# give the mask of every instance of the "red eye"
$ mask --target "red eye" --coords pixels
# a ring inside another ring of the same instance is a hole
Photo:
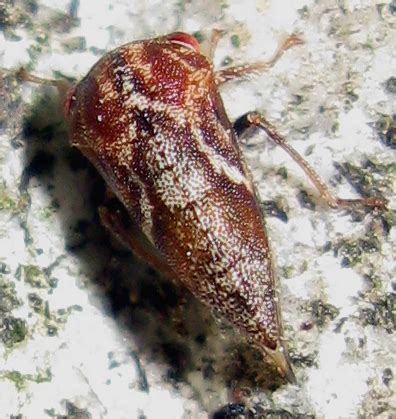
[[[174,32],[166,37],[170,42],[176,44],[184,46],[197,52],[201,51],[200,50],[200,46],[199,43],[196,38],[186,33],[180,32]]]

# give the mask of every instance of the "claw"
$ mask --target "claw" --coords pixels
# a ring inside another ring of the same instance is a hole
[[[295,376],[291,366],[291,362],[288,354],[285,348],[279,343],[277,347],[274,351],[268,348],[264,348],[265,353],[269,356],[274,363],[277,369],[281,376],[285,378],[290,384],[296,384],[297,380]]]

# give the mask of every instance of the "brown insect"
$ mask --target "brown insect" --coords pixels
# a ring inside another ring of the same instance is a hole
[[[239,147],[236,133],[225,112],[218,88],[221,84],[268,70],[289,47],[302,43],[297,36],[291,35],[281,46],[272,60],[214,71],[210,58],[201,54],[198,41],[188,34],[177,32],[163,37],[128,43],[104,55],[78,84],[68,90],[65,102],[65,115],[68,123],[71,144],[79,149],[98,169],[112,191],[125,207],[132,221],[142,234],[143,242],[126,230],[119,215],[104,208],[100,210],[101,219],[134,253],[162,272],[179,280],[202,302],[221,314],[272,359],[281,375],[291,382],[296,382],[284,343],[276,281],[266,229],[256,189]],[[373,207],[384,205],[381,199],[344,200],[334,197],[309,165],[278,135],[270,124],[258,113],[250,113],[239,121],[238,133],[251,126],[263,129],[272,140],[283,148],[298,162],[330,206],[337,207],[355,204]],[[24,73],[24,79],[41,82],[42,80]],[[50,81],[64,91],[64,82]],[[219,34],[214,32],[212,51]]]

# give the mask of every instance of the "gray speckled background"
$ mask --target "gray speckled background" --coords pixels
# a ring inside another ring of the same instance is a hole
[[[227,31],[216,52],[215,64],[246,62],[268,58],[285,35],[297,31],[306,43],[289,51],[270,72],[253,81],[230,84],[221,91],[231,120],[252,109],[264,112],[340,196],[382,195],[389,199],[389,209],[395,208],[395,134],[396,2],[283,0],[231,1],[140,1],[0,0],[0,417],[43,418],[226,418],[247,417],[388,418],[396,416],[395,383],[395,241],[394,212],[330,210],[323,204],[295,164],[280,150],[275,148],[259,133],[242,145],[267,208],[276,215],[267,218],[281,285],[285,329],[299,385],[285,385],[267,363],[243,341],[185,292],[162,278],[115,243],[99,224],[96,209],[103,199],[103,182],[78,152],[69,147],[56,92],[51,88],[18,82],[14,73],[22,65],[39,76],[81,78],[104,52],[127,41],[182,30],[207,38],[214,27]]]

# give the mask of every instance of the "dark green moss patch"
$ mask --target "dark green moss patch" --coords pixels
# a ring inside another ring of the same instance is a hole
[[[10,281],[6,280],[0,276],[0,315],[7,313],[17,307],[21,304],[16,296],[15,285]]]
[[[197,31],[193,33],[194,38],[201,44],[204,40],[205,39],[201,31]]]
[[[317,325],[320,329],[330,321],[333,320],[337,317],[339,313],[339,309],[331,304],[325,303],[320,300],[315,300],[310,302],[308,306],[304,309],[311,314],[313,323]]]
[[[392,227],[396,225],[396,211],[387,211],[379,214],[379,218],[382,224],[383,229],[385,234],[389,234],[392,228]]]
[[[230,403],[220,409],[216,412],[212,414],[211,419],[237,419],[241,418],[248,419],[254,419],[255,417],[254,413],[248,410],[246,406],[242,403]]]
[[[75,404],[70,402],[66,400],[65,403],[66,411],[66,415],[56,413],[55,409],[44,409],[45,413],[50,417],[56,419],[92,419],[92,416],[87,409],[82,409],[78,408]]]
[[[6,263],[2,262],[0,262],[0,274],[7,274],[11,272],[9,267]]]
[[[307,20],[307,19],[310,15],[310,11],[308,7],[309,6],[303,6],[302,8],[297,10],[297,11],[299,15],[302,19]]]
[[[22,1],[8,0],[0,2],[0,30],[3,31],[7,39],[14,40],[19,40],[16,30],[19,27],[27,27],[32,26],[32,20],[38,9],[38,5],[36,0],[26,0]]]
[[[49,368],[42,370],[37,370],[36,374],[23,374],[19,372],[14,370],[8,371],[4,371],[0,372],[0,378],[8,379],[8,380],[12,381],[18,390],[24,389],[28,382],[34,382],[38,384],[52,381],[52,374]]]
[[[283,279],[284,278],[292,278],[295,274],[296,270],[294,265],[287,265],[289,266],[284,266],[280,268],[281,274]]]
[[[12,214],[16,214],[22,212],[26,208],[27,204],[26,200],[24,196],[16,196],[15,191],[11,191],[6,185],[5,181],[0,182],[0,210],[7,210]]]
[[[285,223],[288,221],[288,217],[286,212],[285,211],[277,202],[273,201],[263,201],[261,204],[263,211],[266,216],[272,216],[278,218]]]
[[[391,116],[385,115],[379,119],[375,125],[378,132],[380,140],[387,146],[393,149],[396,149],[396,115]]]
[[[317,361],[318,355],[318,351],[316,351],[310,354],[298,354],[294,353],[290,356],[293,365],[303,367],[307,367],[309,368],[313,366],[318,366]]]
[[[56,311],[51,311],[47,301],[44,306],[44,314],[43,312],[44,320],[44,326],[46,329],[47,336],[53,337],[58,335],[58,331],[60,327],[66,323],[69,317],[73,312],[78,311],[82,311],[82,307],[78,305],[73,305],[66,308],[68,309],[60,309]]]
[[[297,107],[306,101],[306,97],[304,95],[298,94],[293,94],[290,102],[289,103],[293,108]],[[319,108],[319,112],[324,112],[324,109]]]
[[[393,333],[396,329],[396,294],[392,293],[388,293],[382,297],[372,302],[371,303],[372,307],[368,308],[362,308],[359,312],[359,316],[364,325],[369,325],[383,328],[389,333]]]
[[[233,47],[238,48],[240,47],[241,43],[239,35],[235,34],[234,33],[231,37],[231,43]]]
[[[92,416],[87,409],[81,409],[79,408],[74,404],[70,402],[66,402],[66,406],[67,416],[65,419],[92,419]]]
[[[57,312],[58,315],[67,317],[74,312],[82,312],[83,310],[82,306],[78,305],[79,304],[75,304],[71,306],[70,306],[66,309],[59,309]]]
[[[282,179],[286,180],[288,177],[288,172],[286,168],[285,167],[281,167],[277,170],[276,174],[280,176]]]
[[[250,408],[246,407],[244,403],[230,403],[219,410],[213,414],[212,413],[211,419],[314,419],[316,416],[309,414],[300,414],[292,413],[284,409],[264,409],[259,406],[255,406]]]
[[[5,183],[4,181],[0,183],[0,210],[11,210],[15,208],[16,206],[16,200],[12,198],[10,194],[8,193],[7,192]]]
[[[341,256],[342,258],[341,265],[344,267],[352,267],[362,262],[363,255],[366,253],[370,254],[375,253],[380,251],[380,242],[377,237],[371,236],[373,237],[360,238],[354,241],[342,240],[334,246],[334,254],[336,257]]]
[[[349,81],[343,84],[344,92],[348,97],[352,101],[356,101],[359,97],[355,92],[354,86],[352,82]]]
[[[306,260],[305,260],[301,262],[303,263],[291,265],[286,265],[279,268],[278,269],[280,273],[283,278],[293,278],[293,277],[301,274],[307,270],[308,266],[308,264]]]
[[[0,338],[4,344],[8,348],[13,348],[17,344],[23,342],[27,335],[28,331],[26,322],[22,319],[11,316],[6,316],[0,319]]]
[[[310,195],[304,190],[300,190],[297,196],[298,200],[303,208],[308,208],[306,209],[314,210],[316,206]]]
[[[0,377],[3,378],[7,379],[13,382],[16,388],[19,390],[23,389],[25,386],[25,381],[24,377],[20,372],[16,371],[7,371],[3,372],[0,372]]]
[[[44,270],[35,265],[20,265],[17,269],[16,274],[17,278],[23,280],[27,283],[32,287],[42,289],[51,288],[55,288],[57,284],[57,280],[48,276]]]
[[[315,419],[315,416],[311,414],[300,414],[292,413],[284,409],[270,409],[263,411],[262,415],[257,416],[260,418],[271,419]]]
[[[335,334],[336,333],[340,333],[342,330],[343,326],[346,322],[349,319],[346,317],[342,317],[337,323],[334,329]]]
[[[383,278],[380,276],[376,274],[375,270],[371,270],[370,273],[364,275],[364,279],[368,287],[368,291],[373,292],[378,292],[383,290]]]
[[[396,77],[390,77],[385,83],[385,88],[387,92],[394,94],[396,94]]]
[[[339,173],[346,178],[351,185],[355,188],[358,193],[364,197],[381,197],[382,193],[381,190],[385,190],[390,179],[388,178],[394,176],[396,172],[396,164],[393,163],[389,164],[382,164],[373,160],[368,159],[358,166],[348,162],[345,162],[341,164],[335,162],[334,164]]]
[[[385,385],[388,386],[389,384],[393,379],[393,373],[391,368],[385,368],[383,371],[382,376],[382,380]]]

